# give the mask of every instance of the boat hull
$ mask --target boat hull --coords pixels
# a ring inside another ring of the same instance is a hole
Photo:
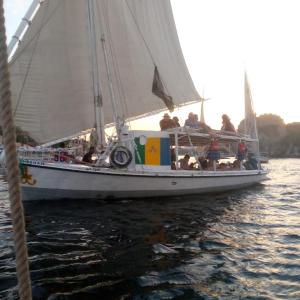
[[[22,178],[22,196],[24,201],[33,200],[51,200],[67,198],[70,199],[110,199],[133,198],[162,197],[187,195],[214,192],[218,192],[241,188],[253,185],[266,179],[267,172],[261,170],[241,171],[183,171],[155,172],[147,171],[142,172],[101,168],[78,167],[74,166],[64,167],[53,165],[44,166],[34,165],[25,165],[26,169],[26,179]]]

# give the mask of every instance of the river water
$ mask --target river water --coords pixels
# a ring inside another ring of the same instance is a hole
[[[25,203],[26,225],[34,299],[135,299],[278,299],[300,299],[300,159],[285,159],[283,160],[271,160],[267,166],[270,170],[270,180],[261,185],[225,194],[198,196],[150,201],[137,201],[127,200],[115,202],[93,201],[36,202]],[[14,254],[12,239],[12,232],[6,183],[0,179],[0,299],[18,299],[17,294]]]

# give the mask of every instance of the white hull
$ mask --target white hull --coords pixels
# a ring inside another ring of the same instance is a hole
[[[261,170],[223,171],[174,171],[172,170],[163,172],[143,171],[131,171],[118,169],[98,168],[93,168],[85,166],[49,164],[43,166],[27,164],[27,172],[32,176],[25,184],[23,179],[22,188],[23,200],[41,200],[45,199],[50,200],[66,198],[71,199],[103,199],[138,198],[156,197],[177,196],[225,191],[249,186],[266,179],[266,172]]]

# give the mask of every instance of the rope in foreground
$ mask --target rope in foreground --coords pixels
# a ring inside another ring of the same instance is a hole
[[[0,0],[0,114],[1,124],[3,131],[4,150],[6,155],[7,177],[12,221],[13,225],[13,232],[15,248],[16,262],[16,267],[19,289],[19,296],[21,300],[31,300],[32,298],[31,286],[28,259],[26,240],[24,216],[19,179],[19,171],[16,147],[16,141],[15,128],[12,113],[10,86],[8,67],[7,47],[6,43],[5,22],[4,17],[3,0]]]

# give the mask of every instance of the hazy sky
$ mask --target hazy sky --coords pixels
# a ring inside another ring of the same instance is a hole
[[[205,110],[206,122],[212,127],[217,128],[221,126],[221,115],[226,112],[231,118],[236,127],[243,117],[244,111],[243,103],[244,95],[244,69],[248,73],[255,109],[258,115],[265,113],[272,113],[280,115],[286,123],[300,121],[299,113],[300,91],[299,85],[300,81],[300,1],[296,0],[171,0],[174,15],[181,44],[186,61],[195,85],[199,93],[210,99],[206,103]],[[4,0],[5,6],[8,37],[11,37],[32,0]],[[191,108],[187,108],[181,113],[177,111],[173,114],[179,115],[182,123],[189,111],[200,112],[200,105],[195,105]]]

